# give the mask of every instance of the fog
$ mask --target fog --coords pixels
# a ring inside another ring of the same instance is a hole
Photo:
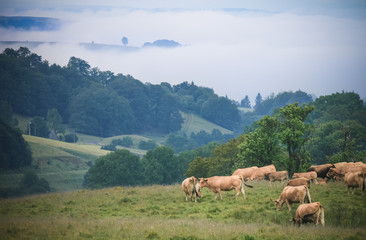
[[[362,98],[366,98],[366,23],[365,6],[357,1],[350,1],[350,7],[343,1],[335,1],[333,5],[327,1],[320,1],[323,5],[317,7],[298,5],[284,1],[278,6],[265,5],[266,1],[258,1],[256,5],[246,1],[240,4],[236,1],[229,1],[232,5],[217,4],[212,6],[206,1],[193,1],[184,6],[177,1],[171,1],[169,5],[159,1],[126,1],[122,4],[117,1],[97,1],[81,2],[77,5],[67,2],[54,1],[52,6],[41,2],[30,5],[19,0],[0,3],[0,16],[32,16],[57,18],[61,20],[61,27],[52,31],[47,31],[0,28],[0,41],[58,42],[55,44],[44,44],[29,49],[50,62],[65,66],[71,56],[75,56],[104,71],[109,70],[115,73],[129,74],[143,82],[157,83],[168,82],[173,85],[186,81],[214,89],[217,94],[239,101],[248,95],[253,103],[258,92],[264,97],[274,93],[301,90],[317,96],[343,91],[353,91],[359,93]],[[137,48],[133,51],[89,50],[77,43],[109,44],[122,46],[121,39],[124,35],[128,38],[128,46]],[[170,39],[183,45],[177,48],[140,48],[146,42],[152,42],[159,39]],[[14,46],[0,44],[0,50]],[[239,10],[228,9],[230,6]],[[155,2],[156,6],[150,3]]]

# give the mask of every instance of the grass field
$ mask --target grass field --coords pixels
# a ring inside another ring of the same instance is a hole
[[[293,217],[298,204],[293,204],[293,209],[290,213],[285,206],[281,211],[276,211],[274,203],[270,199],[277,199],[283,188],[279,183],[272,187],[266,182],[255,182],[253,189],[246,189],[247,199],[240,198],[235,200],[234,192],[224,192],[222,200],[214,200],[214,195],[203,188],[203,197],[197,203],[191,202],[186,202],[180,184],[165,186],[117,187],[98,190],[83,190],[61,193],[53,193],[14,199],[0,199],[0,239],[248,239],[366,239],[366,200],[359,190],[353,195],[347,195],[344,183],[331,183],[325,186],[317,185],[312,185],[310,191],[313,201],[321,201],[325,208],[325,227],[308,224],[299,228],[292,225],[289,221]]]

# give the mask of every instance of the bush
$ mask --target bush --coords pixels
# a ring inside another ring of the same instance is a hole
[[[78,140],[78,138],[76,134],[75,133],[72,133],[64,135],[65,141],[65,142],[74,143],[72,142],[77,142]]]
[[[157,147],[157,145],[153,140],[143,141],[143,140],[139,142],[139,149],[146,150],[151,150]]]

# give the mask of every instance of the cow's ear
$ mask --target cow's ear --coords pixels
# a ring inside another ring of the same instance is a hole
[[[206,178],[203,180],[206,182],[209,180]]]

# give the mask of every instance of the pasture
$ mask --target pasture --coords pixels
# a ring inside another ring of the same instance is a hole
[[[293,208],[290,213],[285,205],[281,211],[276,211],[275,204],[269,199],[278,199],[283,187],[277,181],[271,188],[266,180],[262,182],[252,182],[253,189],[245,188],[247,200],[240,197],[235,201],[235,191],[223,192],[223,200],[214,200],[214,194],[203,188],[203,197],[196,202],[186,202],[180,184],[164,186],[159,185],[131,187],[118,187],[95,190],[81,190],[68,192],[37,195],[20,198],[0,200],[0,239],[338,239],[366,239],[366,196],[361,194],[358,188],[353,195],[348,195],[344,183],[330,183],[326,185],[311,185],[310,192],[313,201],[320,201],[325,209],[325,227],[308,224],[299,228],[293,225],[290,221],[294,215],[298,204],[293,204]]]

